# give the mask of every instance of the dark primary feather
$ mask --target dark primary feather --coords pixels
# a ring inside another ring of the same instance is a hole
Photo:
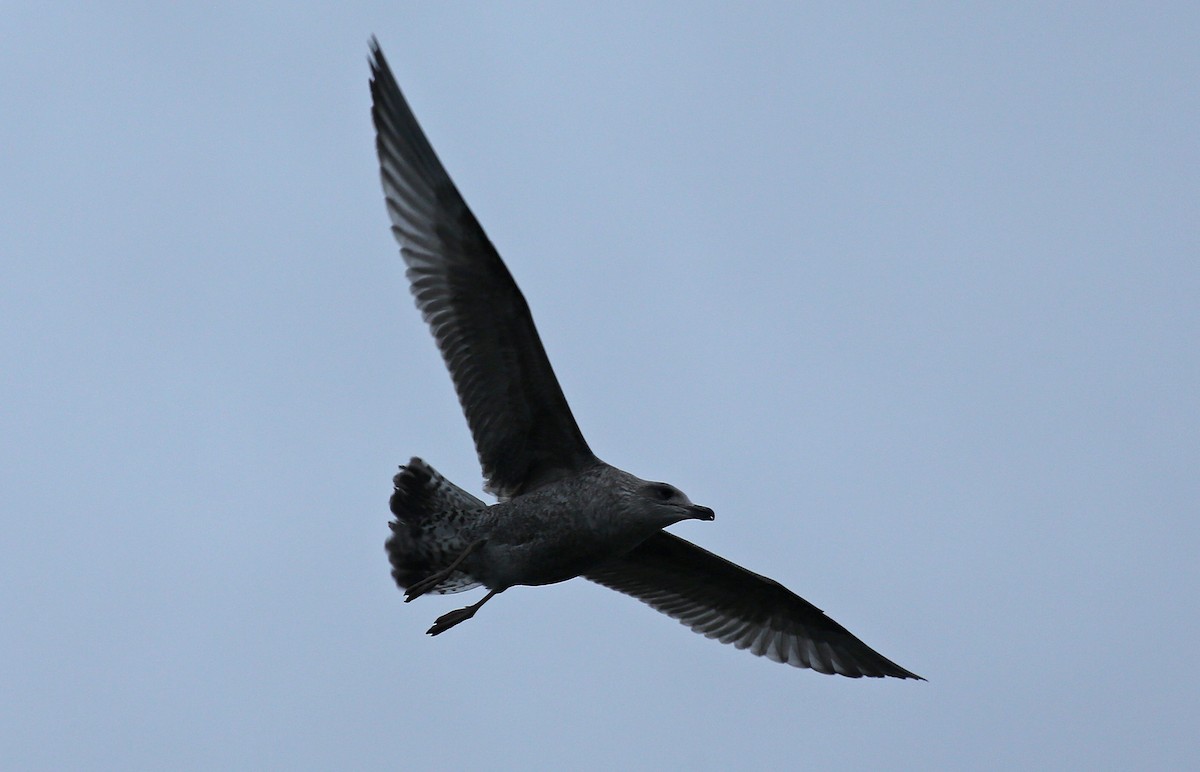
[[[406,102],[376,42],[372,40],[372,112],[387,206],[419,309],[430,327],[450,372],[473,437],[489,490],[502,497],[512,497],[597,463],[573,417],[545,353],[523,295],[437,157]]]
[[[702,634],[778,662],[851,677],[872,677],[921,678],[877,653],[816,607],[771,579],[758,575],[669,533],[659,532],[630,552],[585,574],[587,579],[639,599]]]

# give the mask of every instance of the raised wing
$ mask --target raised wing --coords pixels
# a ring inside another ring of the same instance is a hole
[[[597,463],[575,422],[543,348],[523,295],[439,160],[407,104],[376,41],[371,40],[372,111],[387,207],[417,305],[432,331],[449,371],[470,429],[489,490],[502,498],[517,495]]]
[[[820,610],[775,581],[752,572],[666,532],[660,532],[630,552],[584,575],[587,579],[632,596],[674,618],[698,633],[789,665],[852,677],[893,677],[925,680],[877,653]]]

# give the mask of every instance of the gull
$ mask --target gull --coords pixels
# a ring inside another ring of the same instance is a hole
[[[545,353],[525,299],[502,260],[447,173],[411,111],[375,38],[371,41],[372,114],[386,206],[418,309],[429,326],[447,367],[472,434],[488,491],[499,499],[491,506],[449,481],[422,460],[414,457],[393,479],[391,535],[386,544],[394,578],[409,602],[427,593],[455,593],[483,585],[488,591],[478,602],[440,616],[427,633],[435,636],[473,617],[484,604],[510,587],[548,585],[580,576],[640,600],[703,635],[788,665],[851,677],[921,678],[876,652],[820,610],[775,581],[741,567],[663,530],[680,520],[714,520],[713,510],[696,504],[672,484],[644,480],[595,457],[575,421]]]

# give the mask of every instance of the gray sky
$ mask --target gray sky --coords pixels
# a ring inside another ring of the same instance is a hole
[[[0,768],[634,768],[1156,768],[1197,764],[1200,512],[1200,143],[1200,14],[1193,4],[931,6],[713,7],[612,3],[590,13],[558,4],[497,7],[348,3],[327,8],[7,3],[0,10],[0,308],[0,544]],[[929,683],[856,681],[793,670],[708,641],[633,600],[582,581],[504,593],[470,622],[434,640],[423,635],[434,617],[476,595],[402,601],[383,554],[391,473],[414,454],[475,492],[481,477],[448,377],[409,297],[381,199],[369,117],[367,37],[376,33],[431,140],[525,292],[578,423],[600,457],[647,478],[668,480],[718,512],[715,523],[681,523],[674,532],[784,583]]]

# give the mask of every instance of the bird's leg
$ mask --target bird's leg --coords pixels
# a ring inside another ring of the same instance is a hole
[[[501,590],[492,590],[477,603],[447,613],[438,618],[433,625],[427,632],[430,636],[435,636],[468,619],[472,618],[478,609]]]
[[[479,539],[469,545],[446,567],[409,586],[405,592],[405,603],[410,602],[416,598],[436,588],[440,583],[446,579],[477,549],[485,543],[486,539]]]

